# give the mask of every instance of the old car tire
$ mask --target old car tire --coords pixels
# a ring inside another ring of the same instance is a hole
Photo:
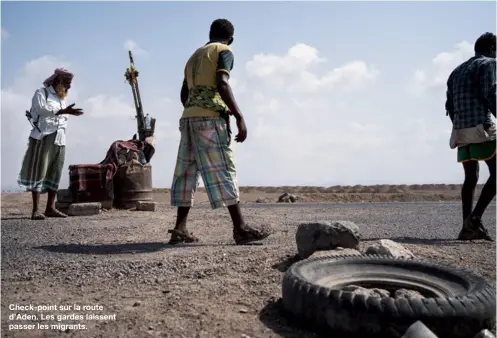
[[[282,291],[283,307],[291,314],[307,322],[312,322],[328,332],[339,333],[344,336],[377,337],[401,337],[414,322],[420,320],[440,338],[465,338],[472,337],[483,329],[491,329],[495,323],[496,311],[496,290],[482,278],[461,270],[420,261],[370,255],[368,256],[344,256],[322,257],[300,261],[292,265],[286,272],[283,280]],[[387,289],[404,288],[422,290],[428,297],[421,299],[411,298],[373,297],[340,290],[341,285],[367,285]]]

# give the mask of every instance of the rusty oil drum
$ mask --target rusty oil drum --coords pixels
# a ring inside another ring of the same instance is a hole
[[[131,163],[121,166],[118,170],[113,180],[114,186],[114,207],[121,209],[131,209],[136,207],[136,201],[153,201],[152,178],[152,168],[150,164],[142,165],[139,162],[133,161]]]

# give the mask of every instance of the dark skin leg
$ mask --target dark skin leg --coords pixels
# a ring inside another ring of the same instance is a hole
[[[468,162],[463,162],[463,166],[465,174],[465,179],[462,188],[461,193],[462,203],[463,217],[463,221],[472,214],[473,202],[475,191],[477,185],[479,174],[479,163],[476,161],[466,161]]]
[[[476,217],[481,218],[485,210],[496,194],[496,165],[495,156],[486,162],[489,169],[490,175],[486,183],[483,188],[479,199],[471,215]]]
[[[187,219],[190,209],[190,207],[178,207],[176,224],[175,226],[175,230],[185,231],[186,229]]]
[[[57,193],[57,191],[48,191],[47,201],[46,208],[46,212],[54,212],[55,210],[55,200]]]
[[[235,230],[239,230],[246,225],[242,217],[240,206],[239,204],[228,206],[228,210],[232,219],[234,228]],[[176,224],[174,229],[182,231],[186,230],[187,218],[191,207],[178,207]]]
[[[238,202],[237,204],[229,206],[228,209],[229,212],[233,223],[234,229],[236,231],[238,231],[245,227],[245,222],[242,215],[240,205]]]
[[[32,195],[33,208],[32,212],[34,213],[38,211],[39,210],[39,206],[40,192],[34,192],[33,190]]]

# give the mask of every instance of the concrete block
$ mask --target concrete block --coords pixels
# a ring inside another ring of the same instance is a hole
[[[57,201],[63,203],[72,203],[73,201],[73,197],[72,192],[68,189],[62,189],[57,191]]]
[[[106,209],[108,210],[112,209],[113,205],[113,200],[107,200],[105,201],[101,201],[100,204],[101,202],[101,207],[102,209]]]
[[[136,203],[136,210],[141,211],[150,211],[154,212],[156,208],[157,202],[143,201],[139,201],[137,202]]]
[[[57,201],[55,203],[55,208],[58,210],[63,211],[61,212],[67,213],[68,210],[71,204],[72,203],[65,203]]]
[[[90,203],[75,203],[71,204],[68,210],[68,215],[71,216],[87,216],[99,214],[101,210],[101,203],[99,202],[92,202]]]

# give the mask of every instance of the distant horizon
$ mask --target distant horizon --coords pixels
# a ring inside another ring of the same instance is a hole
[[[355,184],[353,185],[349,184],[319,185],[266,185],[262,186],[252,185],[244,185],[239,188],[293,188],[291,187],[300,188],[308,187],[313,188],[324,188],[343,187],[341,188],[350,187],[355,187],[360,186],[364,187],[383,186],[408,186],[406,187],[414,186],[443,185],[447,186],[454,185],[458,186],[463,184],[461,183],[417,183],[409,184],[401,183],[397,184],[383,183],[376,184]],[[1,192],[26,192],[25,190],[18,188],[17,190],[14,188],[2,188]],[[157,190],[162,189],[170,189],[170,187],[153,187],[151,188]],[[483,186],[485,183],[479,183],[478,186]],[[59,190],[68,189],[68,187],[64,188],[60,188]],[[204,188],[203,186],[199,186],[199,188]]]

